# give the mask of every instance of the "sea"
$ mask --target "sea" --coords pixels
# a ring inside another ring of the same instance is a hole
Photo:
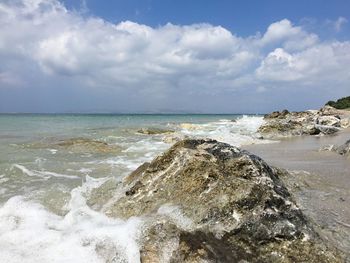
[[[257,132],[258,127],[264,122],[262,115],[216,115],[134,114],[0,114],[0,262],[33,262],[38,263],[45,262],[140,262],[139,245],[143,222],[143,218],[133,217],[126,220],[108,217],[101,211],[91,208],[86,201],[94,189],[111,179],[119,182],[140,165],[151,160],[169,148],[177,140],[183,138],[211,138],[237,146],[270,142],[262,139]]]

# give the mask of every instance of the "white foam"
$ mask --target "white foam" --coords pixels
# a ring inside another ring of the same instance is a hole
[[[50,154],[56,154],[57,153],[57,149],[50,149],[48,150],[52,153]]]
[[[169,204],[164,204],[158,209],[157,213],[161,215],[164,215],[172,219],[175,224],[185,230],[191,231],[194,227],[194,224],[192,220],[184,215],[180,207],[171,205]]]
[[[22,173],[31,177],[38,177],[42,178],[46,180],[51,178],[52,177],[64,178],[71,179],[80,179],[80,176],[62,174],[54,173],[56,172],[45,171],[31,170],[22,165],[16,164],[15,164],[11,166],[14,168],[16,168],[23,172]]]
[[[10,263],[26,262],[30,263],[63,262],[139,262],[140,256],[137,242],[142,223],[140,218],[131,218],[126,221],[109,218],[103,214],[92,210],[86,205],[84,193],[101,184],[102,180],[87,178],[87,182],[82,186],[72,190],[72,197],[68,205],[69,211],[65,217],[58,216],[46,210],[42,205],[26,200],[20,196],[13,197],[4,204],[0,209],[0,261]]]
[[[270,143],[273,141],[263,140],[259,139],[260,136],[257,132],[258,128],[264,123],[263,117],[257,116],[243,116],[233,121],[231,120],[222,119],[215,122],[211,122],[203,124],[185,124],[180,124],[180,132],[188,136],[198,138],[209,138],[228,143],[234,145],[238,146],[250,144],[261,143]],[[195,129],[192,127],[196,127]]]

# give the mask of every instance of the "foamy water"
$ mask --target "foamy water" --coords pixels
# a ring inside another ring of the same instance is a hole
[[[153,115],[149,116],[127,115],[96,115],[90,116],[72,115],[39,116],[33,115],[1,115],[0,121],[0,262],[139,262],[140,257],[139,250],[143,225],[148,219],[135,217],[125,220],[107,217],[103,212],[94,210],[86,204],[92,190],[110,179],[118,181],[143,163],[150,160],[172,146],[167,137],[181,138],[185,137],[210,138],[236,145],[270,142],[261,139],[256,131],[263,121],[261,116],[217,115]],[[183,216],[179,208],[165,205],[158,210],[159,216],[166,216],[182,228],[191,228],[191,221]],[[144,135],[137,132],[140,128],[150,128],[173,130],[171,134]],[[75,141],[74,138],[84,138]]]

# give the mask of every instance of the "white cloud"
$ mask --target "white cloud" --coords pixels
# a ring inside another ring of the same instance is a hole
[[[338,18],[334,23],[334,28],[336,32],[340,32],[342,28],[342,26],[348,22],[348,20],[346,18],[342,17],[338,17]]]
[[[258,40],[261,45],[280,45],[286,49],[294,51],[297,50],[301,50],[317,44],[318,40],[318,36],[314,34],[306,32],[302,27],[297,26],[293,26],[291,22],[286,19],[274,23],[269,26],[266,32],[261,39]]]
[[[283,88],[293,83],[295,89],[311,86],[312,89],[324,89],[325,81],[337,83],[337,95],[347,92],[350,82],[347,70],[350,65],[350,42],[323,41],[315,34],[305,31],[302,27],[293,25],[287,18],[272,24],[262,36],[239,37],[223,27],[206,24],[184,25],[184,26],[168,24],[154,28],[129,21],[113,24],[99,18],[82,15],[68,10],[57,0],[18,0],[0,2],[0,72],[8,72],[0,74],[0,86],[17,85],[22,82],[33,89],[38,86],[49,85],[58,90],[63,87],[57,83],[64,82],[65,88],[79,91],[82,96],[92,96],[107,90],[113,94],[120,103],[131,97],[140,96],[138,108],[161,107],[165,104],[169,107],[188,107],[183,99],[175,96],[204,96],[208,101],[213,95],[227,99],[229,92],[244,92],[255,95],[268,94],[269,90],[279,85],[281,94],[289,91]],[[13,77],[8,76],[18,76],[21,82],[10,81]],[[338,18],[338,29],[346,21]]]
[[[331,81],[333,80],[337,82],[342,81],[349,85],[350,77],[348,73],[348,65],[350,65],[350,42],[335,42],[328,44],[319,44],[299,52],[291,54],[280,48],[275,49],[274,51],[268,54],[266,58],[262,61],[260,66],[256,71],[257,75],[260,79],[274,81],[300,81],[316,83],[322,83],[322,81],[327,80]]]

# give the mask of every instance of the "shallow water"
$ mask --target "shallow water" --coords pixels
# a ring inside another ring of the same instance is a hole
[[[239,146],[254,143],[270,143],[260,139],[256,131],[263,121],[261,116],[225,115],[0,115],[0,262],[139,262],[138,240],[144,219],[140,218],[131,218],[125,221],[106,217],[103,213],[90,208],[86,203],[93,189],[111,179],[119,181],[145,161],[149,161],[171,146],[172,141],[165,139],[170,136],[181,137],[208,137]],[[153,128],[173,131],[173,133],[147,135],[137,132],[142,128]]]

